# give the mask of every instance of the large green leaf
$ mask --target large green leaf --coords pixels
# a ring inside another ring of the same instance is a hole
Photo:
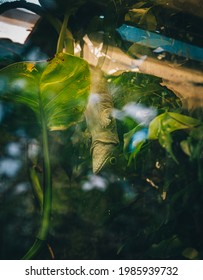
[[[60,130],[65,129],[74,124],[81,116],[85,108],[88,96],[90,83],[90,77],[88,64],[82,59],[68,54],[58,53],[52,60],[43,62],[21,62],[13,64],[5,68],[0,71],[0,79],[1,83],[0,90],[0,96],[8,101],[12,101],[27,105],[29,107],[35,112],[39,121],[41,121],[44,117],[47,127],[51,130]]]

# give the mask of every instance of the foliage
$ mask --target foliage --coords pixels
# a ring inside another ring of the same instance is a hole
[[[3,82],[1,86],[1,99],[8,100],[23,104],[29,107],[36,115],[41,127],[42,134],[44,174],[43,187],[43,192],[35,169],[36,161],[30,171],[30,176],[41,207],[42,216],[36,240],[33,245],[24,257],[25,259],[34,257],[39,251],[47,237],[49,230],[50,218],[52,206],[52,181],[51,168],[47,130],[61,130],[66,129],[77,122],[80,118],[85,109],[88,97],[90,80],[89,77],[89,69],[87,63],[81,59],[67,54],[61,53],[64,45],[68,51],[72,52],[72,45],[66,43],[66,40],[72,41],[72,37],[70,31],[66,37],[66,27],[68,19],[65,13],[63,24],[62,23],[57,46],[57,53],[54,58],[47,62],[19,62],[8,66],[2,69],[0,74]]]
[[[1,70],[0,75],[3,82],[1,89],[1,94],[3,99],[19,103],[26,105],[33,110],[40,122],[45,117],[46,126],[51,130],[59,130],[66,129],[75,123],[80,119],[88,98],[89,88],[89,71],[87,63],[81,59],[67,54],[59,53],[51,61],[45,62],[21,62],[13,64]]]
[[[191,129],[199,125],[200,125],[201,122],[196,119],[180,114],[171,112],[167,112],[165,113],[160,115],[153,120],[149,125],[149,136],[148,134],[149,139],[159,139],[159,141],[163,148],[165,148],[176,162],[178,162],[177,161],[172,151],[172,140],[171,133],[174,131],[182,129]]]
[[[49,228],[49,224],[51,209],[52,188],[48,141],[47,134],[47,129],[54,130],[62,130],[67,128],[76,123],[81,117],[88,99],[89,89],[89,69],[87,63],[81,59],[67,54],[59,53],[50,62],[21,62],[10,65],[0,71],[0,76],[3,82],[1,89],[1,96],[3,99],[26,105],[35,113],[40,124],[42,133],[44,164],[44,194],[43,196],[37,174],[32,168],[30,174],[34,188],[40,201],[42,209],[42,219],[40,228],[34,245],[26,255],[25,258],[29,258],[35,255],[41,247],[42,241],[46,239]]]
[[[18,58],[9,58],[8,65],[0,71],[1,81],[0,85],[2,117],[0,115],[1,136],[0,143],[2,147],[0,165],[0,175],[3,180],[0,194],[6,198],[0,201],[4,210],[0,217],[0,222],[3,226],[2,235],[1,258],[20,258],[32,242],[33,232],[37,232],[37,239],[24,258],[92,259],[201,259],[203,255],[202,230],[202,173],[203,125],[199,113],[192,113],[182,108],[180,99],[172,92],[161,85],[161,79],[139,73],[124,73],[118,76],[107,76],[108,86],[113,98],[114,106],[113,114],[116,119],[120,143],[116,157],[100,174],[96,175],[91,173],[90,138],[83,115],[86,105],[90,83],[88,63],[73,55],[73,38],[80,39],[87,32],[95,31],[99,25],[92,24],[99,21],[99,15],[105,15],[103,28],[108,36],[118,22],[124,20],[153,31],[163,24],[158,15],[162,8],[158,5],[153,5],[153,1],[73,1],[52,1],[40,1],[42,8],[24,1],[15,1],[7,7],[25,7],[40,14],[44,18],[57,30],[58,35],[57,50],[48,61],[24,61],[22,49]],[[3,169],[6,163],[20,163],[14,175]],[[19,154],[9,152],[13,144],[19,146]],[[132,54],[136,52],[133,45],[129,50]],[[94,12],[86,12],[88,8],[93,8]],[[23,61],[12,64],[14,59]],[[14,244],[12,235],[16,236]],[[65,47],[66,53],[61,52]],[[3,66],[7,63],[5,58]]]

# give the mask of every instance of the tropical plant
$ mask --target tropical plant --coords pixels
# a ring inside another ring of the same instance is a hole
[[[31,258],[36,254],[47,236],[49,229],[51,211],[52,197],[52,188],[51,169],[48,140],[48,131],[59,130],[64,130],[75,124],[80,118],[85,109],[88,98],[90,83],[89,67],[87,63],[82,59],[66,53],[62,53],[66,34],[67,18],[65,17],[60,31],[57,50],[55,57],[49,61],[35,62],[19,62],[8,66],[2,69],[0,75],[3,82],[1,89],[1,98],[11,102],[23,104],[29,107],[35,114],[42,131],[43,161],[44,161],[44,182],[43,188],[38,187],[37,192],[39,197],[41,198],[42,212],[41,224],[37,236],[37,238],[32,248],[27,253],[24,258]],[[25,3],[25,6],[32,9],[32,4]],[[35,182],[38,182],[37,175],[33,174]],[[13,4],[20,4],[25,1],[18,1]],[[34,183],[34,186],[39,186],[39,184]]]
[[[46,240],[49,232],[52,208],[52,165],[57,166],[57,160],[50,161],[56,155],[50,154],[49,138],[60,138],[58,133],[73,129],[80,135],[71,134],[73,141],[77,142],[76,152],[81,157],[87,155],[87,147],[93,152],[93,171],[97,173],[104,170],[104,178],[90,176],[89,184],[84,184],[87,189],[94,178],[98,186],[104,185],[108,176],[113,190],[117,180],[117,173],[123,184],[124,199],[117,190],[117,197],[120,204],[114,202],[113,215],[102,222],[107,224],[116,219],[116,226],[123,223],[117,219],[121,211],[128,212],[130,208],[133,213],[138,212],[145,216],[146,228],[139,229],[138,240],[142,240],[141,235],[145,236],[148,244],[144,254],[140,248],[142,257],[161,256],[161,251],[170,243],[172,248],[180,248],[188,258],[194,253],[193,249],[189,250],[182,247],[179,237],[170,235],[165,228],[175,216],[174,209],[181,200],[184,209],[186,201],[190,202],[191,187],[185,189],[185,195],[181,195],[182,174],[175,183],[169,174],[174,167],[183,172],[184,167],[190,169],[191,162],[196,164],[198,177],[197,182],[198,187],[203,181],[202,176],[202,161],[198,158],[202,151],[202,121],[194,115],[190,117],[188,112],[181,107],[181,100],[172,92],[161,85],[161,79],[139,73],[128,72],[116,75],[104,75],[99,67],[93,67],[81,57],[74,56],[74,46],[76,41],[83,45],[82,38],[87,32],[98,31],[103,31],[104,48],[111,42],[122,46],[129,54],[135,56],[138,46],[121,43],[115,35],[115,29],[120,22],[124,21],[148,30],[154,31],[161,26],[163,18],[159,21],[158,15],[162,8],[159,4],[153,5],[154,1],[86,0],[71,1],[61,0],[39,0],[41,6],[21,0],[5,2],[0,7],[0,12],[15,8],[25,8],[40,15],[42,21],[46,20],[53,28],[57,34],[54,49],[47,60],[25,61],[24,57],[17,62],[8,65],[0,70],[1,85],[0,90],[0,97],[2,101],[11,104],[19,105],[33,113],[35,121],[41,129],[43,157],[43,180],[38,177],[38,160],[33,157],[29,171],[32,185],[41,209],[41,219],[36,239],[33,245],[28,251],[23,258],[27,259],[34,258],[39,252]],[[150,222],[152,214],[150,208],[155,212],[152,202],[159,206],[164,208],[163,215]],[[152,187],[155,192],[151,197],[151,191],[147,201],[141,206],[140,193],[146,192],[146,185]],[[90,135],[85,136],[81,129],[84,124],[84,114],[92,137],[92,146],[89,142]],[[95,102],[92,107],[88,100],[90,91],[98,91],[99,99],[90,98]],[[121,253],[128,238],[120,238],[117,248],[117,253]],[[168,193],[171,198],[171,206],[166,203],[163,207],[160,201],[165,201]],[[164,235],[164,241],[159,240],[155,233],[158,228],[160,232],[160,236]],[[96,218],[99,224],[102,215],[100,212]],[[66,140],[66,146],[71,147],[71,141]],[[82,167],[78,172],[83,180]],[[174,253],[168,250],[169,259]],[[124,184],[127,176],[130,184]],[[94,209],[94,203],[90,202],[90,208]],[[108,162],[110,170],[104,168]],[[78,203],[82,203],[82,193]],[[136,186],[135,181],[139,183],[142,187]],[[148,48],[149,56],[153,53]],[[67,158],[64,165],[68,165]],[[116,158],[117,164],[113,165]],[[173,191],[176,186],[178,191]]]

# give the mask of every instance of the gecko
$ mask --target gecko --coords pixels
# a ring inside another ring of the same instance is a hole
[[[101,69],[100,68],[91,66],[90,68],[91,78],[91,83],[89,100],[87,106],[85,113],[85,116],[88,130],[91,134],[92,142],[91,146],[92,162],[93,173],[99,173],[102,169],[111,159],[114,155],[115,147],[119,144],[119,140],[117,132],[116,121],[112,115],[113,106],[113,102],[112,97],[108,90],[107,82]]]

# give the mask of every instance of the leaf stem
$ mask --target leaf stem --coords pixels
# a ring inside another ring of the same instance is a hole
[[[41,210],[42,212],[43,206],[43,198],[42,187],[41,187],[39,179],[36,171],[34,166],[30,168],[30,178],[32,183],[33,189],[35,194]]]
[[[44,185],[43,206],[43,210],[41,224],[37,237],[41,240],[45,240],[47,236],[49,228],[51,211],[52,203],[52,190],[51,171],[51,167],[49,154],[48,135],[45,117],[44,118],[43,109],[41,113],[42,117],[42,135],[43,147],[44,167]]]
[[[60,31],[58,40],[57,44],[57,48],[56,53],[59,53],[63,51],[63,48],[65,48],[65,50],[67,53],[74,54],[74,40],[72,34],[68,28],[67,27],[68,22],[69,18],[69,14],[67,11],[64,16],[64,18],[62,26]]]
[[[43,149],[44,167],[44,187],[43,204],[43,208],[41,222],[37,237],[34,243],[22,259],[30,259],[34,257],[38,253],[47,237],[49,229],[52,204],[52,188],[51,171],[51,167],[49,154],[48,135],[46,121],[46,119],[44,115],[43,108],[41,108],[41,114],[42,136]]]
[[[28,251],[22,258],[22,260],[28,260],[33,259],[34,256],[37,255],[37,254],[40,250],[44,243],[44,241],[37,239],[36,239],[34,243],[30,249]]]

